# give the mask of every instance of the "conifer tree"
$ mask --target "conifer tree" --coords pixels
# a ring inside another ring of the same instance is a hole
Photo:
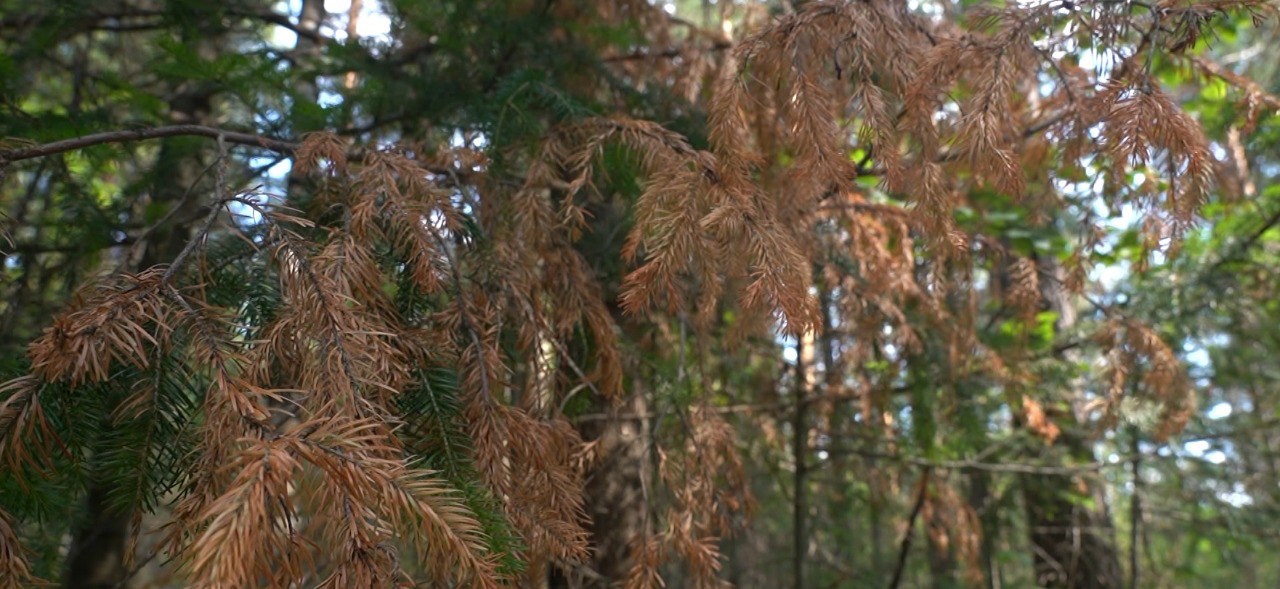
[[[1185,109],[1179,92],[1216,88],[1240,99],[1230,129],[1256,129],[1280,99],[1212,60],[1215,32],[1267,25],[1276,7],[1262,0],[1037,2],[994,5],[844,0],[752,4],[704,2],[698,19],[651,2],[403,2],[379,3],[390,16],[386,39],[358,39],[359,1],[339,28],[316,1],[294,16],[257,3],[138,2],[6,10],[5,67],[27,75],[6,85],[0,168],[8,217],[6,348],[15,351],[0,403],[0,586],[25,586],[64,569],[67,586],[167,584],[224,587],[542,586],[709,587],[761,578],[805,588],[857,577],[894,587],[928,577],[940,586],[993,586],[1006,576],[1044,587],[1105,588],[1139,580],[1141,505],[1129,513],[1131,561],[1121,566],[1098,444],[1130,422],[1135,481],[1141,481],[1139,437],[1164,445],[1196,416],[1197,391],[1167,328],[1116,300],[1096,300],[1100,252],[1113,245],[1105,208],[1141,216],[1135,263],[1176,256],[1206,203],[1236,197],[1218,132]],[[873,547],[821,518],[852,513],[856,499]],[[264,186],[257,167],[290,161],[288,183]],[[1015,542],[1026,566],[1005,574],[998,549]],[[786,575],[758,560],[789,547]],[[785,492],[789,537],[770,530]],[[116,61],[136,50],[148,62],[135,70]],[[291,50],[272,40],[279,28],[296,36]],[[81,529],[68,555],[54,548]]]

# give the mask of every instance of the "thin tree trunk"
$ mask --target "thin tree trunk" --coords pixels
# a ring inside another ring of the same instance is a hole
[[[1130,450],[1133,456],[1131,465],[1133,489],[1130,499],[1130,544],[1129,548],[1130,582],[1131,589],[1138,589],[1140,585],[1140,554],[1143,512],[1141,503],[1143,488],[1143,480],[1141,474],[1141,463],[1140,442],[1137,428],[1130,426],[1129,431],[1131,442]]]
[[[905,572],[915,531],[916,523],[926,501],[932,471],[926,468],[921,474],[920,479],[917,484],[917,494],[912,510],[908,518],[907,525],[901,540],[893,574],[888,585],[889,589],[899,589],[905,577]]]
[[[810,400],[817,394],[817,345],[814,334],[806,333],[799,338],[796,348],[797,356],[795,371],[794,405],[792,428],[793,437],[792,446],[794,467],[793,482],[793,530],[792,586],[798,589],[805,587],[806,562],[810,547],[808,477],[809,466],[808,461],[811,425]],[[824,296],[824,314],[828,312]]]
[[[806,484],[808,429],[807,403],[808,389],[808,370],[806,361],[810,359],[812,353],[807,345],[806,338],[802,337],[797,344],[797,352],[795,398],[792,428],[793,432],[793,460],[794,464],[792,517],[793,524],[792,586],[797,589],[803,589],[804,583],[805,561],[808,549],[807,516],[808,512]]]

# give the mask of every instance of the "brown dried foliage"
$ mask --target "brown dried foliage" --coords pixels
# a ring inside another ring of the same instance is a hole
[[[722,587],[726,584],[718,577],[723,557],[719,549],[719,541],[736,530],[752,508],[752,499],[747,491],[746,471],[737,451],[734,431],[731,425],[708,407],[696,407],[683,417],[687,436],[685,447],[669,452],[659,448],[659,477],[671,494],[669,507],[663,515],[661,529],[657,529],[659,522],[651,521],[646,535],[637,537],[631,547],[632,567],[624,583],[625,587],[638,589],[664,586],[660,572],[664,564],[677,560],[686,566],[692,587],[707,588]]]
[[[1162,441],[1180,432],[1194,413],[1196,406],[1196,395],[1176,353],[1152,327],[1130,319],[1116,318],[1103,325],[1094,336],[1103,349],[1106,366],[1106,396],[1096,399],[1089,407],[1103,410],[1103,426],[1113,425],[1120,418],[1121,402],[1131,394],[1141,401],[1153,403],[1160,411],[1155,433],[1156,439]]]
[[[979,518],[975,510],[955,488],[941,479],[934,479],[930,483],[923,502],[921,515],[925,523],[929,542],[935,554],[942,555],[957,566],[961,575],[969,584],[980,585],[984,578],[981,546],[982,542],[982,532]]]
[[[0,510],[0,589],[16,589],[38,585],[41,581],[33,575],[10,517]]]

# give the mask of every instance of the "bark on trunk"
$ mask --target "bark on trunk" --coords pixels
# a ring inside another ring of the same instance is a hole
[[[649,463],[647,449],[648,428],[646,419],[617,419],[586,424],[580,430],[585,439],[598,439],[604,453],[600,466],[591,474],[586,487],[588,513],[591,519],[590,531],[593,539],[593,568],[602,578],[586,585],[590,587],[605,587],[626,578],[631,565],[630,554],[632,543],[643,530],[646,505],[642,487],[642,478]],[[624,413],[643,415],[647,412],[647,403],[643,395],[636,394],[619,408]],[[607,410],[603,405],[599,409]]]
[[[597,399],[590,412],[597,415],[617,412],[620,416],[581,422],[577,428],[584,441],[597,441],[600,458],[593,471],[588,474],[585,491],[585,508],[590,520],[588,528],[591,538],[591,559],[585,570],[581,567],[565,570],[554,567],[544,579],[548,589],[603,589],[616,586],[626,578],[630,569],[633,543],[644,530],[647,504],[643,489],[644,470],[649,467],[648,440],[649,435],[648,420],[644,417],[623,417],[647,415],[647,403],[644,395],[633,390],[629,400],[614,407],[605,399]]]

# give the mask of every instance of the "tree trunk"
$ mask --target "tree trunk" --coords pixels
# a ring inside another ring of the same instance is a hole
[[[63,585],[69,589],[90,589],[126,587],[130,572],[125,565],[134,514],[128,510],[120,510],[109,501],[112,488],[99,472],[91,472],[85,503],[85,523],[75,532],[68,554]],[[191,152],[191,139],[180,138],[165,141],[161,148],[154,173],[155,181],[151,194],[152,203],[164,203],[169,222],[157,228],[144,245],[135,269],[143,269],[171,261],[191,238],[192,226],[204,213],[205,199],[187,196],[199,193],[192,187],[199,179],[202,169],[199,152]],[[173,123],[208,123],[213,94],[212,88],[201,86],[187,89],[170,102],[170,116]],[[97,460],[90,459],[91,469],[98,470]]]
[[[584,508],[589,518],[591,559],[589,572],[550,570],[548,587],[557,589],[580,588],[600,589],[621,585],[630,572],[634,545],[646,532],[649,498],[645,496],[645,483],[652,480],[653,457],[650,451],[651,433],[649,372],[639,361],[627,362],[624,358],[624,373],[634,375],[626,381],[621,401],[614,405],[608,399],[594,398],[588,413],[606,418],[578,421],[575,426],[584,442],[597,442],[597,459],[586,479]],[[588,237],[577,245],[598,276],[607,277],[615,274],[620,245],[608,236],[625,234],[628,221],[626,204],[622,202],[593,203],[589,210],[593,225]],[[653,353],[648,325],[624,312],[618,305],[617,284],[602,277],[610,314],[620,331],[619,346],[635,346],[635,359]]]
[[[155,167],[151,203],[161,205],[168,220],[150,235],[134,265],[137,270],[171,262],[191,239],[194,225],[206,215],[210,198],[202,198],[197,182],[209,182],[211,177],[203,173],[202,154],[209,151],[203,147],[193,151],[191,139],[180,138],[163,141]],[[85,500],[85,522],[73,535],[62,584],[68,589],[99,589],[127,587],[134,572],[125,566],[131,533],[137,514],[115,508],[109,501],[112,486],[98,473],[92,472]],[[207,83],[184,83],[176,87],[169,103],[170,122],[174,124],[210,124],[217,86]],[[303,0],[299,26],[317,32],[324,15],[323,0]],[[222,48],[223,37],[215,30],[190,40],[205,59],[214,59]],[[300,35],[297,49],[313,52],[317,49],[313,41]],[[315,89],[313,84],[307,89],[314,100]]]
[[[1113,539],[1113,528],[1100,483],[1082,476],[1069,478],[1028,475],[1021,477],[1038,586],[1055,589],[1120,589],[1123,585],[1122,574]],[[1068,454],[1088,460],[1094,458],[1086,440],[1076,432],[1064,431],[1058,442]]]
[[[599,440],[601,454],[600,463],[587,481],[586,492],[587,511],[591,519],[590,530],[593,541],[592,569],[602,577],[587,583],[588,587],[606,587],[625,579],[631,566],[630,553],[633,541],[643,532],[646,504],[641,480],[649,464],[647,448],[648,430],[647,419],[620,418],[586,423],[579,429],[585,439]],[[617,408],[620,412],[643,416],[648,408],[644,395],[632,392],[630,400]],[[607,401],[600,400],[596,408],[608,412]]]
[[[976,471],[969,474],[969,486],[967,499],[970,506],[979,517],[982,533],[980,552],[980,563],[984,579],[982,586],[986,589],[996,589],[998,582],[998,574],[995,556],[996,544],[995,540],[1000,532],[1000,525],[991,477],[988,472]]]
[[[1123,576],[1114,541],[1114,533],[1101,482],[1093,473],[1082,473],[1072,476],[1025,475],[1020,479],[1025,502],[1037,585],[1053,589],[1121,589]],[[1073,409],[1054,411],[1061,433],[1052,447],[1043,448],[1044,461],[1072,459],[1076,462],[1093,463],[1096,458],[1085,428]],[[1049,309],[1058,314],[1057,333],[1075,326],[1076,314],[1069,295],[1063,287],[1065,273],[1056,260],[1038,260],[1041,272],[1041,293]],[[1066,400],[1072,407],[1082,401],[1080,387],[1072,387]],[[1064,353],[1061,361],[1072,360]]]

